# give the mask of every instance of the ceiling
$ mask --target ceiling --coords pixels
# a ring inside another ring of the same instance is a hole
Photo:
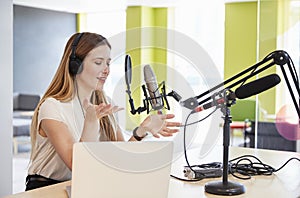
[[[183,0],[70,0],[17,0],[13,0],[13,4],[16,5],[32,7],[51,10],[68,12],[73,13],[84,13],[97,12],[117,10],[125,10],[127,6],[136,6],[141,5],[146,6],[157,7],[174,6],[178,2]]]

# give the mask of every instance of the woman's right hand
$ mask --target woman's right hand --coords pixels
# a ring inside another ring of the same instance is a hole
[[[158,114],[154,114],[149,116],[142,122],[140,126],[142,128],[138,131],[141,131],[145,133],[147,131],[151,133],[154,137],[158,138],[160,137],[159,134],[165,137],[172,136],[173,134],[178,132],[180,130],[177,128],[169,128],[172,127],[178,127],[182,124],[179,122],[174,122],[166,121],[166,120],[174,118],[176,116],[173,114],[161,114],[163,115]],[[145,134],[140,134],[142,138]]]
[[[97,105],[91,104],[87,98],[85,98],[83,102],[83,108],[85,109],[86,113],[86,119],[91,121],[100,119],[105,116],[112,114],[124,109],[118,106],[114,106],[110,104],[100,103],[102,104]]]

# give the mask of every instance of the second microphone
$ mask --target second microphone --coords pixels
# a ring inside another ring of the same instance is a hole
[[[161,95],[159,91],[159,87],[158,86],[156,77],[150,65],[145,65],[144,68],[144,78],[147,88],[150,98],[150,102],[153,109],[158,111],[159,114],[162,114],[162,111],[161,111],[164,107],[164,103]]]

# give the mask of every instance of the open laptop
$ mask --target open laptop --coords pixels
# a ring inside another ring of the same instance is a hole
[[[73,151],[72,183],[71,190],[71,198],[93,197],[114,198],[126,197],[135,198],[164,198],[168,197],[169,183],[172,159],[173,151],[173,142],[165,141],[152,142],[95,142],[75,143]]]

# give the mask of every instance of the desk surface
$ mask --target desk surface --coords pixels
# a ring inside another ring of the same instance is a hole
[[[282,198],[300,198],[300,162],[293,160],[285,167],[276,173],[270,176],[256,176],[249,180],[242,180],[229,176],[229,181],[233,181],[242,184],[246,187],[246,193],[241,195],[235,196],[235,198],[246,197],[257,197],[264,196]],[[256,156],[266,164],[270,165],[276,169],[282,166],[286,161],[292,157],[300,158],[300,153],[280,151],[256,149],[233,147],[230,148],[229,160],[247,154]],[[192,198],[207,197],[225,197],[223,196],[218,196],[205,193],[204,187],[207,182],[214,181],[221,181],[222,178],[210,179],[205,179],[198,182],[191,183],[189,182],[183,182],[172,178],[170,179],[169,194],[169,198],[177,198],[188,197]],[[69,181],[58,184],[18,194],[7,196],[4,198],[53,198],[51,197],[60,198],[68,198],[66,191],[66,186],[68,186],[72,183]],[[193,149],[188,151],[188,156],[190,164],[200,164],[219,161],[220,163],[222,160],[222,147],[216,146],[206,157],[199,157],[200,149]],[[183,166],[186,164],[182,155],[173,161],[171,173],[179,177],[183,177]]]

